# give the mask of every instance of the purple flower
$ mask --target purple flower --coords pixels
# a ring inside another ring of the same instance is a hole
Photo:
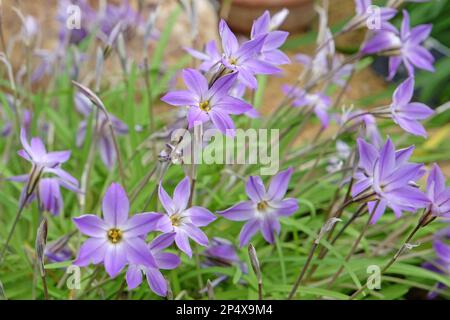
[[[371,10],[372,4],[372,0],[355,0],[356,11],[356,15],[343,27],[343,32],[350,30],[354,28],[360,28],[366,26],[372,20],[376,19],[375,15],[379,14],[380,23],[380,27],[383,28],[389,20],[393,18],[396,14],[397,10],[392,8],[386,7],[377,8],[376,6],[377,10]]]
[[[284,199],[292,173],[292,168],[280,172],[273,177],[267,192],[262,181],[259,176],[251,176],[246,185],[246,192],[250,200],[241,202],[226,210],[218,212],[226,218],[233,221],[247,221],[240,233],[240,246],[245,246],[259,229],[267,242],[272,243],[275,241],[274,233],[279,234],[280,228],[279,217],[292,215],[298,208],[297,200],[293,198],[288,198]]]
[[[97,141],[100,155],[103,162],[108,168],[112,168],[116,161],[116,153],[114,147],[114,143],[106,116],[103,112],[99,112],[98,125],[98,139]],[[89,116],[93,109],[92,103],[86,96],[79,92],[75,93],[75,106],[78,112],[84,116],[86,119],[80,122],[76,137],[76,143],[78,147],[82,146],[86,137],[86,133]],[[112,123],[113,129],[117,135],[124,135],[128,133],[128,128],[126,124],[113,115],[108,115]]]
[[[390,56],[389,61],[389,74],[388,78],[392,79],[395,75],[398,69],[399,65],[403,62],[410,76],[414,76],[414,67],[434,72],[434,58],[428,50],[424,48],[421,44],[429,35],[432,28],[432,24],[423,24],[410,29],[409,14],[404,9],[403,14],[403,19],[400,33],[392,26],[384,29],[377,33],[363,46],[362,53],[367,54],[379,53],[381,52]]]
[[[75,193],[82,193],[78,186],[78,182],[76,179],[66,172],[63,178],[59,177],[45,178],[40,178],[38,184],[37,190],[32,193],[27,201],[27,204],[31,203],[36,197],[36,194],[39,194],[40,204],[42,210],[49,212],[54,215],[59,215],[63,206],[63,199],[60,188],[61,186]],[[7,179],[11,181],[27,183],[30,179],[30,175],[26,175],[14,176]],[[27,188],[25,185],[21,195],[21,202],[25,200]]]
[[[314,112],[319,119],[321,123],[324,128],[328,127],[329,123],[329,119],[328,110],[331,106],[331,100],[328,96],[318,93],[309,93],[299,88],[293,88],[288,85],[283,86],[283,90],[285,94],[290,94],[294,100],[293,99],[292,105],[295,107],[305,107],[312,108]]]
[[[184,48],[188,53],[195,58],[203,61],[199,68],[201,71],[208,72],[218,72],[221,62],[222,56],[218,49],[215,41],[211,39],[205,46],[205,51],[201,52],[191,48]]]
[[[404,130],[414,135],[419,135],[425,137],[427,136],[426,132],[422,124],[417,120],[423,120],[431,116],[435,112],[424,104],[417,102],[410,102],[412,98],[414,90],[414,78],[412,76],[398,86],[393,95],[393,101],[390,107],[391,114],[394,121],[396,123]]]
[[[376,122],[376,118],[371,114],[368,114],[361,110],[355,111],[348,110],[349,112],[345,111],[341,116],[336,119],[337,123],[341,126],[347,123],[354,123],[354,129],[362,129],[361,136],[367,138],[374,145],[378,148],[383,144],[382,138]]]
[[[433,239],[433,247],[435,251],[436,256],[437,257],[430,262],[426,262],[422,264],[424,268],[437,273],[442,274],[446,276],[450,275],[450,246],[446,243],[450,238],[450,228],[448,227],[441,230],[436,233]],[[439,294],[438,292],[433,290],[428,293],[428,298],[432,299],[436,298]],[[435,289],[444,290],[448,287],[444,284],[439,282],[435,285]]]
[[[267,73],[271,74],[281,72],[281,70],[276,67],[276,65],[289,64],[290,60],[287,55],[278,49],[284,44],[289,34],[289,33],[285,31],[275,30],[283,21],[286,17],[287,12],[283,11],[277,16],[274,24],[273,18],[271,19],[269,11],[266,10],[259,18],[254,21],[251,32],[251,39],[253,40],[263,36],[267,36],[258,57],[263,66],[267,69]],[[270,71],[271,65],[272,67],[272,71]]]
[[[206,265],[211,266],[230,266],[240,261],[235,248],[231,242],[225,239],[214,237],[211,241],[210,245],[207,247],[203,253],[206,259]]]
[[[31,143],[28,143],[25,130],[21,128],[20,138],[22,145],[24,149],[19,150],[18,154],[26,160],[39,167],[51,170],[58,165],[67,161],[70,157],[71,151],[47,152],[45,147],[42,141],[39,137],[34,137],[31,139]]]
[[[204,232],[198,227],[203,227],[208,225],[217,218],[208,210],[202,207],[195,206],[187,208],[190,196],[190,184],[189,177],[186,177],[176,186],[172,200],[160,183],[159,190],[159,199],[167,214],[163,214],[159,226],[161,230],[166,233],[171,232],[175,232],[175,242],[178,248],[192,258],[192,250],[189,241],[191,239],[200,245],[204,246],[208,246],[208,239]]]
[[[129,202],[126,193],[119,184],[113,183],[107,190],[102,202],[103,220],[96,215],[86,214],[73,219],[79,230],[90,238],[85,241],[81,247],[77,258],[73,263],[79,266],[86,266],[90,263],[97,264],[103,262],[107,272],[111,277],[115,277],[124,267],[127,263],[147,266],[157,268],[157,264],[144,240],[149,231],[158,230],[158,224],[162,216],[154,213],[143,213],[128,217],[129,209]]]
[[[10,95],[5,93],[5,97],[6,105],[5,105],[0,102],[0,122],[1,120],[0,136],[5,137],[9,136],[11,133],[13,129],[13,122],[9,119],[8,114],[10,113],[6,110],[9,109],[14,112],[14,98]]]
[[[95,22],[95,18],[96,14],[95,12],[86,0],[59,0],[58,2],[57,19],[60,25],[59,34],[59,39],[61,43],[66,44],[78,44],[84,40],[88,35],[92,27]],[[69,6],[76,5],[80,8],[81,20],[81,24],[80,28],[76,28],[72,29],[67,28],[67,22],[73,12],[68,11]]]
[[[429,201],[424,193],[419,189],[411,185],[423,175],[422,164],[409,163],[408,161],[414,149],[413,147],[403,149],[396,151],[392,142],[389,137],[385,144],[380,150],[358,138],[359,163],[358,170],[354,175],[355,183],[352,189],[352,197],[356,199],[366,196],[372,195],[378,200],[368,202],[368,206],[371,213],[374,208],[377,201],[379,201],[371,223],[375,223],[384,213],[387,207],[391,208],[397,217],[401,216],[403,211],[415,212],[419,208],[425,208],[429,203]]]
[[[106,42],[108,38],[111,34],[116,25],[121,24],[121,30],[124,31],[125,36],[129,36],[130,30],[134,27],[139,25],[142,21],[140,15],[133,8],[130,4],[128,0],[127,0],[119,5],[108,4],[104,12],[98,17],[100,29],[103,34],[99,35],[102,40]]]
[[[243,262],[242,262],[237,254],[235,246],[229,241],[225,239],[217,237],[212,238],[210,243],[203,253],[205,259],[204,266],[211,267],[217,266],[222,267],[227,267],[238,266],[241,270],[243,274],[247,274],[248,270],[247,265]],[[213,287],[215,287],[228,278],[228,275],[219,274],[217,278],[211,281]],[[199,292],[202,293],[207,292],[208,288],[206,287]]]
[[[185,69],[183,72],[183,78],[188,90],[180,91],[175,91],[167,93],[161,100],[169,104],[177,106],[188,106],[188,118],[189,128],[191,128],[197,123],[202,123],[211,120],[217,129],[223,133],[232,136],[235,134],[234,124],[229,114],[241,114],[251,110],[252,106],[242,100],[230,96],[229,92],[236,80],[237,73],[228,74],[215,81],[209,89],[207,79],[196,69]]]
[[[45,248],[45,254],[49,261],[56,262],[61,262],[66,261],[72,258],[72,252],[69,247],[68,245],[68,241],[70,240],[71,235],[66,235],[58,239],[47,244]]]
[[[72,180],[71,176],[59,166],[70,158],[71,152],[67,151],[47,152],[43,142],[39,137],[33,137],[28,144],[25,129],[21,128],[20,139],[24,149],[18,151],[19,156],[32,163],[34,172],[43,174],[48,173],[54,174],[64,180]]]
[[[131,290],[139,286],[143,282],[142,274],[146,274],[147,281],[152,291],[161,296],[167,296],[167,282],[159,269],[171,270],[177,268],[180,263],[179,257],[175,254],[163,252],[161,251],[173,243],[175,237],[175,233],[166,233],[168,234],[163,234],[154,239],[149,245],[150,252],[156,263],[156,267],[152,266],[135,264],[130,264],[126,274],[126,279],[129,289]]]
[[[224,53],[222,58],[222,62],[228,69],[239,72],[238,76],[240,80],[253,90],[257,87],[257,81],[254,74],[274,74],[274,67],[258,59],[258,56],[261,52],[266,39],[267,35],[263,35],[240,45],[236,37],[229,28],[225,21],[221,19],[219,26],[219,31],[222,42],[222,46]]]
[[[427,183],[427,195],[431,203],[430,210],[434,216],[439,216],[450,217],[450,187],[446,187],[445,178],[440,168],[437,164],[434,164],[431,169],[428,176]]]

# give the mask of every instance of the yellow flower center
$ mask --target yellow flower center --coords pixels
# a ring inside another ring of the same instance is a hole
[[[208,100],[202,102],[200,102],[199,107],[202,111],[207,112],[208,112],[212,109],[211,108],[210,104]]]
[[[232,65],[236,65],[237,63],[237,59],[233,57],[229,58],[229,63]]]
[[[260,202],[257,205],[257,207],[258,211],[266,211],[266,210],[269,206],[267,202],[267,201],[264,200]]]
[[[107,234],[108,238],[111,243],[115,244],[121,241],[123,234],[123,232],[119,229],[114,228],[109,230],[108,230]]]
[[[178,214],[174,214],[170,216],[170,220],[173,226],[177,227],[178,225],[179,227],[182,221],[182,217]]]

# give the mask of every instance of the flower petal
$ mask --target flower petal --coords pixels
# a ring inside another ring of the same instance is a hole
[[[369,214],[372,214],[374,209],[376,209],[376,211],[373,215],[371,222],[371,224],[375,224],[381,217],[385,212],[387,204],[387,201],[383,199],[378,203],[380,204],[376,205],[377,201],[374,201],[368,202]]]
[[[256,213],[256,206],[254,202],[252,201],[245,201],[237,204],[223,211],[219,211],[218,214],[222,215],[227,219],[234,221],[243,221],[248,220],[254,217]]]
[[[76,259],[73,263],[75,265],[82,266],[86,266],[90,264],[97,264],[103,261],[105,256],[106,251],[108,244],[106,238],[88,238],[83,244],[80,248],[78,255]]]
[[[143,279],[142,275],[142,271],[140,269],[137,265],[130,265],[128,268],[126,275],[126,280],[128,287],[129,290],[135,289],[137,287],[141,284]]]
[[[159,270],[155,268],[147,268],[146,273],[147,281],[150,287],[153,292],[160,296],[166,296],[167,294],[167,281]]]
[[[433,164],[433,165],[429,173],[427,180],[427,193],[433,195],[433,198],[436,197],[445,190],[446,187],[445,182],[445,178],[440,168],[437,164]]]
[[[179,182],[174,191],[173,200],[174,203],[178,212],[180,212],[186,209],[190,196],[190,192],[191,192],[190,188],[191,184],[190,182],[190,178],[186,176],[181,182]]]
[[[124,237],[123,244],[124,250],[126,254],[126,258],[130,263],[140,265],[144,265],[150,267],[156,267],[156,262],[151,254],[150,249],[142,238],[128,238]]]
[[[171,253],[158,252],[158,253],[154,255],[155,260],[157,265],[159,269],[171,270],[176,268],[180,265],[181,261],[179,257],[175,254]]]
[[[121,243],[122,244],[114,244],[116,245],[111,244],[106,246],[105,258],[104,259],[105,269],[111,278],[114,278],[125,266],[127,262],[127,256],[125,244]]]
[[[413,77],[409,77],[409,78],[400,84],[396,89],[393,95],[393,101],[394,105],[402,106],[408,104],[411,100],[413,95],[414,89],[414,79]]]
[[[213,123],[215,126],[222,134],[233,137],[235,133],[235,129],[233,121],[228,114],[227,114],[223,112],[218,109],[213,108],[209,114]]]
[[[205,208],[197,206],[194,206],[185,211],[189,216],[193,224],[194,225],[198,227],[203,227],[208,225],[217,218],[216,217],[215,215]]]
[[[125,224],[128,218],[129,208],[129,203],[128,198],[124,190],[120,185],[116,183],[112,183],[106,192],[103,200],[102,207],[104,219],[107,224],[112,227],[116,227],[121,226]]]
[[[151,231],[157,230],[163,215],[158,213],[143,213],[139,214],[136,214],[129,219],[123,227],[123,231],[127,233],[127,236],[137,237],[138,236],[145,236]]]
[[[174,202],[170,197],[165,190],[162,185],[162,183],[160,183],[158,191],[159,199],[164,208],[169,215],[174,214],[172,213],[176,212],[176,206]]]
[[[208,90],[208,84],[206,78],[198,71],[194,69],[189,68],[187,69],[183,69],[183,78],[186,85],[190,91],[195,93],[195,95],[201,99],[203,98]]]
[[[288,169],[280,172],[275,175],[272,179],[269,186],[267,194],[269,200],[276,200],[278,201],[282,199],[285,195],[287,191],[289,182],[291,178],[293,170],[292,168],[288,168]]]
[[[197,243],[203,246],[207,246],[209,241],[205,233],[199,228],[192,224],[188,223],[183,226],[183,228],[188,236],[190,238],[196,242]]]
[[[219,24],[219,30],[220,36],[222,40],[222,47],[225,53],[228,57],[236,53],[239,48],[239,46],[238,41],[236,37],[229,28],[226,22],[222,19]]]
[[[197,105],[199,102],[199,97],[197,97],[192,93],[191,92],[186,90],[181,90],[183,91],[173,91],[169,92],[161,98],[162,101],[168,104],[176,106],[190,106]]]
[[[178,248],[185,253],[191,258],[192,256],[192,250],[189,243],[189,239],[187,235],[184,230],[178,229],[175,238],[175,242]]]
[[[211,100],[210,102],[215,106],[217,102],[219,102],[220,101],[222,97],[227,96],[228,93],[232,87],[234,85],[238,75],[235,71],[233,73],[223,76],[216,80],[208,91],[207,96],[206,98]]]
[[[359,156],[359,166],[367,172],[365,173],[372,173],[375,165],[375,163],[379,155],[379,153],[377,149],[372,145],[366,142],[363,139],[359,138],[357,140]]]
[[[390,174],[395,167],[395,148],[390,138],[388,138],[385,144],[381,150],[380,152],[379,169],[379,174],[380,180],[382,180]]]
[[[240,247],[242,247],[247,244],[254,235],[259,229],[260,228],[260,224],[258,220],[256,219],[252,219],[254,220],[249,220],[243,227],[241,231],[239,236],[240,242]]]
[[[297,199],[292,198],[288,198],[277,202],[270,202],[270,206],[276,209],[276,214],[279,216],[289,216],[291,215],[298,210],[299,207]]]
[[[411,134],[421,136],[425,138],[427,137],[427,133],[425,129],[421,123],[415,120],[411,120],[399,117],[400,118],[396,118],[396,121],[401,128],[407,132]]]
[[[198,107],[190,107],[188,110],[187,118],[189,126],[189,129],[191,129],[195,126],[205,122],[209,121],[209,117],[207,113],[203,111]]]
[[[171,233],[162,234],[157,237],[150,243],[149,247],[153,254],[157,253],[171,245],[174,241],[176,233],[175,232],[171,232]]]
[[[218,101],[214,106],[215,109],[220,109],[221,113],[234,114],[242,114],[247,112],[253,109],[252,105],[240,99],[228,96]]]
[[[249,179],[246,184],[246,192],[247,194],[253,202],[257,203],[262,201],[265,200],[266,192],[264,185],[260,177],[258,176],[250,176]]]
[[[271,244],[275,243],[275,233],[279,233],[280,229],[280,225],[278,219],[274,218],[270,218],[268,217],[260,221],[261,225],[261,232],[265,240]]]
[[[106,239],[106,235],[108,230],[108,227],[105,222],[95,215],[90,214],[86,214],[72,219],[79,230],[84,234],[93,237],[99,238]]]

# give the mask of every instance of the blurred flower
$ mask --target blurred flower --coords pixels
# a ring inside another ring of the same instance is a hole
[[[107,5],[104,12],[99,14],[98,21],[100,28],[103,34],[101,38],[106,41],[106,40],[111,34],[116,25],[121,24],[120,30],[124,33],[127,38],[131,37],[132,29],[137,27],[143,22],[138,12],[136,12],[130,4],[128,0],[124,0],[120,5],[108,4]]]
[[[414,90],[414,78],[412,76],[398,86],[393,95],[393,101],[390,107],[391,114],[394,121],[396,123],[404,130],[414,135],[419,135],[425,137],[427,136],[425,129],[421,123],[417,120],[423,120],[431,116],[435,112],[424,104],[417,102],[410,102],[412,98]]]
[[[58,2],[57,19],[60,25],[59,34],[59,39],[61,44],[74,44],[76,45],[83,41],[89,34],[90,30],[93,26],[95,24],[96,14],[95,12],[86,0],[59,0]],[[80,9],[80,20],[81,24],[79,28],[68,29],[67,23],[70,19],[75,17],[71,17],[72,12],[67,8],[72,5],[77,5]]]
[[[190,193],[190,184],[189,177],[186,177],[176,186],[172,200],[163,187],[161,183],[159,187],[159,199],[167,214],[163,214],[160,222],[159,227],[164,233],[175,233],[175,242],[178,248],[192,258],[192,250],[189,242],[189,238],[203,246],[208,246],[208,239],[204,232],[198,227],[203,227],[208,225],[217,218],[208,210],[202,207],[195,206],[188,208]]]
[[[354,199],[363,198],[368,197],[370,201],[368,202],[369,212],[373,212],[376,205],[376,211],[371,222],[374,223],[384,214],[386,207],[392,208],[397,218],[401,216],[403,211],[416,212],[418,208],[423,208],[429,205],[429,201],[424,193],[419,189],[411,185],[414,182],[420,178],[424,173],[422,164],[409,163],[408,161],[414,149],[413,147],[403,149],[396,151],[392,142],[389,137],[383,147],[379,150],[372,145],[359,138],[358,140],[359,162],[358,170],[354,176],[355,182],[352,189],[352,195]],[[372,201],[374,197],[376,200]]]
[[[328,127],[329,123],[329,119],[328,110],[331,106],[331,101],[330,97],[320,93],[309,93],[302,89],[298,88],[294,88],[288,85],[284,85],[283,88],[284,93],[291,96],[294,99],[292,103],[293,107],[307,107],[311,108],[319,119],[321,123],[324,128]]]
[[[97,133],[98,137],[97,142],[101,158],[103,162],[108,168],[112,168],[116,161],[116,153],[114,147],[114,142],[109,127],[108,120],[104,113],[100,111],[98,114],[98,120]],[[75,93],[75,106],[78,112],[84,116],[86,119],[80,122],[76,137],[76,143],[78,147],[82,146],[86,138],[86,134],[88,122],[88,119],[93,109],[93,104],[86,96],[79,92]],[[117,135],[124,135],[128,133],[128,126],[113,115],[109,115],[113,128],[113,129]]]
[[[32,193],[27,201],[27,204],[31,203],[36,197],[36,192],[39,196],[41,209],[55,215],[59,215],[63,206],[63,199],[60,188],[61,186],[75,193],[81,193],[77,179],[66,173],[64,177],[40,178],[38,184],[37,190]],[[11,181],[27,183],[30,179],[30,175],[21,175],[19,176],[14,176],[7,179]],[[21,201],[25,200],[26,194],[26,186],[22,192]]]
[[[146,213],[136,214],[130,218],[128,217],[129,211],[129,202],[126,193],[119,184],[113,183],[106,192],[102,202],[103,220],[96,215],[86,214],[73,219],[73,220],[80,232],[90,237],[84,242],[79,251],[78,256],[74,264],[80,266],[86,266],[90,263],[97,264],[103,262],[107,273],[113,278],[122,270],[127,263],[147,266],[157,268],[157,264],[144,240],[146,235],[151,231],[156,230],[160,219],[161,215],[153,213]]]
[[[33,16],[29,15],[28,15],[23,18],[22,24],[21,35],[21,36],[26,44],[29,45],[33,42],[33,40],[37,35],[39,30],[39,26],[37,21]]]
[[[414,67],[434,72],[434,58],[428,50],[424,48],[421,44],[429,35],[432,28],[432,24],[423,24],[410,29],[409,14],[404,9],[403,14],[403,19],[400,33],[391,25],[378,32],[364,44],[361,53],[366,54],[380,53],[390,56],[389,61],[389,74],[388,78],[392,79],[395,75],[402,61],[410,76],[414,76]]]
[[[248,274],[248,269],[246,264],[240,260],[237,254],[236,249],[233,244],[229,241],[225,239],[217,237],[211,238],[211,240],[209,245],[203,253],[205,260],[203,263],[204,266],[211,267],[217,266],[222,267],[231,267],[236,266],[241,269],[243,274]],[[212,286],[215,287],[228,278],[228,276],[220,274],[217,278],[211,281]],[[207,291],[207,286],[200,291],[201,294]]]
[[[28,143],[25,130],[22,127],[20,137],[21,142],[24,149],[19,150],[18,153],[21,157],[28,161],[32,163],[36,170],[42,173],[52,173],[58,176],[63,179],[70,175],[67,172],[60,168],[60,165],[65,162],[70,158],[71,152],[69,151],[47,152],[42,140],[38,137],[34,137],[31,139],[31,143]]]
[[[219,31],[222,42],[222,46],[224,53],[222,57],[222,62],[225,67],[231,70],[238,71],[239,82],[240,80],[253,90],[257,87],[257,81],[254,74],[273,74],[274,70],[272,66],[258,59],[258,55],[260,54],[266,39],[268,35],[263,35],[240,45],[236,37],[229,28],[225,21],[221,19],[219,26]]]
[[[397,11],[396,9],[387,7],[376,7],[372,5],[372,0],[355,0],[356,15],[343,27],[342,32],[346,32],[358,28],[369,27],[371,22],[375,23],[379,19],[380,26],[373,26],[376,27],[381,27],[385,26],[386,22],[393,18],[396,15]],[[379,17],[375,16],[379,14]]]
[[[68,244],[69,239],[70,241],[71,235],[66,235],[54,241],[47,243],[46,247],[45,248],[45,254],[50,262],[61,262],[70,260],[72,257],[72,252],[69,247]]]
[[[12,112],[14,112],[13,105],[13,98],[11,95],[7,94],[5,96],[6,106],[0,102],[0,117],[1,123],[0,134],[2,137],[6,137],[10,135],[12,131],[13,127],[13,123],[9,117],[10,112],[8,112],[8,108]]]
[[[445,276],[450,276],[450,246],[446,241],[450,240],[450,228],[448,227],[444,229],[439,231],[435,235],[433,239],[433,247],[435,251],[436,258],[430,262],[426,262],[422,264],[424,268],[437,273],[441,274]],[[432,299],[436,298],[440,294],[436,291],[430,291],[427,298]],[[435,286],[436,289],[440,290],[444,290],[448,287],[439,281]]]
[[[354,126],[356,126],[356,129],[361,129],[360,136],[368,139],[375,147],[379,148],[383,143],[382,137],[377,125],[375,116],[362,110],[352,111],[352,107],[348,111],[344,110],[343,114],[337,117],[336,122],[341,126],[348,123],[354,123]]]
[[[214,73],[218,71],[219,69],[222,56],[218,50],[216,42],[212,40],[205,45],[204,53],[191,48],[185,48],[186,51],[193,57],[202,61],[203,61],[199,68],[201,71]]]
[[[177,106],[188,106],[189,108],[187,117],[190,129],[198,122],[201,123],[211,120],[216,127],[224,134],[234,136],[234,124],[229,114],[241,114],[251,110],[252,106],[242,100],[230,96],[229,92],[237,77],[237,73],[228,74],[215,81],[209,89],[207,79],[196,69],[185,69],[183,72],[183,78],[188,90],[168,92],[161,100],[169,104]]]
[[[266,190],[260,176],[251,176],[246,185],[246,192],[250,200],[241,202],[228,209],[217,213],[228,219],[234,221],[248,221],[242,229],[239,237],[241,247],[247,244],[256,232],[260,231],[267,242],[274,243],[275,240],[274,233],[279,234],[280,230],[279,218],[285,216],[289,216],[298,210],[298,204],[296,199],[292,198],[284,198],[287,191],[289,182],[292,174],[292,168],[280,172],[273,177],[267,191]]]
[[[131,290],[139,286],[142,282],[142,274],[146,274],[147,281],[152,291],[161,296],[167,296],[167,282],[159,269],[164,269],[169,270],[177,268],[181,261],[177,255],[170,253],[163,252],[163,250],[172,244],[175,237],[175,233],[166,233],[168,234],[163,234],[154,239],[149,245],[150,251],[156,263],[156,267],[154,266],[131,264],[129,266],[126,275],[126,279],[129,289]]]
[[[287,55],[278,49],[284,44],[289,34],[287,31],[274,30],[285,20],[287,14],[287,10],[283,10],[271,19],[269,11],[266,10],[259,18],[254,21],[251,32],[251,39],[254,40],[261,36],[266,36],[264,43],[258,57],[265,69],[267,74],[273,74],[282,71],[275,66],[285,64],[289,64],[290,60]]]
[[[432,214],[435,216],[439,216],[450,217],[450,187],[446,187],[445,181],[446,181],[441,169],[437,164],[434,164],[431,169],[428,176],[427,183],[427,195],[431,203],[430,209]]]

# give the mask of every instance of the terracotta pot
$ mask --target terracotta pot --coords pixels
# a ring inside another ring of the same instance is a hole
[[[269,10],[273,14],[286,7],[290,12],[287,18],[280,29],[285,30],[290,32],[302,30],[309,27],[315,15],[313,4],[314,0],[233,0],[229,13],[227,21],[231,28],[235,31],[247,34],[249,33],[254,20],[262,14],[265,10]]]

